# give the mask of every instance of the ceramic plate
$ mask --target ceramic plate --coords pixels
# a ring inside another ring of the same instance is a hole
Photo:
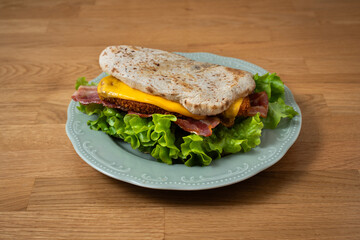
[[[278,128],[274,130],[263,130],[260,145],[246,153],[233,154],[212,162],[210,166],[202,167],[187,167],[183,165],[169,165],[158,162],[149,155],[132,149],[129,144],[113,138],[102,132],[90,130],[86,123],[90,119],[96,118],[82,113],[77,110],[78,103],[71,100],[68,110],[68,117],[66,125],[66,131],[78,155],[91,166],[104,174],[119,180],[148,188],[176,190],[198,190],[216,188],[236,183],[244,180],[271,166],[281,159],[298,137],[301,126],[301,112],[289,89],[285,87],[286,103],[294,108],[299,114],[290,121],[286,119],[281,121]],[[213,63],[244,70],[261,75],[267,73],[263,68],[242,60],[214,55],[207,53],[177,53],[194,60]],[[104,76],[104,72],[92,81],[99,82]]]

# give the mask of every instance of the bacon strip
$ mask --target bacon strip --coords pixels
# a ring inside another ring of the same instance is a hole
[[[248,108],[246,116],[254,116],[258,113],[260,113],[260,116],[264,118],[268,117],[267,116],[268,110],[268,103],[269,105],[268,97],[265,91],[262,92],[254,93],[250,95],[249,94],[250,102],[250,108]]]
[[[216,127],[220,122],[219,118],[215,117],[209,117],[203,120],[197,120],[190,118],[183,119],[179,118],[177,120],[175,123],[184,130],[190,132],[197,133],[195,134],[207,137],[212,135],[212,129]]]
[[[72,95],[72,99],[75,101],[77,101],[83,104],[87,104],[94,103],[101,104],[102,102],[99,97],[98,94],[97,90],[97,86],[80,86],[76,92]]]
[[[220,122],[219,118],[215,117],[208,117],[202,120],[198,120],[190,118],[177,118],[177,121],[175,121],[175,125],[176,124],[184,130],[190,132],[197,133],[195,134],[207,137],[212,135],[212,129],[216,127]],[[128,114],[135,114],[143,118],[151,117],[153,115],[151,114],[147,114],[139,113],[131,111],[128,111]]]

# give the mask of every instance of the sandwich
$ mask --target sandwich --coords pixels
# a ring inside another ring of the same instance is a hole
[[[284,87],[279,77],[274,74],[267,74],[263,76],[253,75],[249,72],[214,64],[195,61],[176,54],[161,50],[125,45],[108,47],[100,53],[99,61],[102,71],[107,74],[95,87],[82,78],[77,81],[77,91],[73,94],[72,99],[80,103],[78,109],[89,115],[95,114],[99,117],[95,120],[87,122],[91,129],[103,131],[111,136],[119,138],[130,143],[133,148],[149,153],[158,160],[167,164],[182,163],[188,166],[201,165],[208,165],[215,159],[238,152],[246,152],[260,144],[261,131],[264,126],[270,128],[276,127],[281,118],[287,117],[291,118],[297,114],[292,108],[284,104]]]

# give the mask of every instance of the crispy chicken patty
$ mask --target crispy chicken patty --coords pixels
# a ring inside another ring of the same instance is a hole
[[[167,111],[157,106],[151,104],[134,101],[130,100],[115,98],[105,98],[101,96],[99,96],[101,100],[106,101],[110,103],[116,104],[121,110],[126,111],[131,111],[139,113],[148,114],[152,114],[156,113],[161,114],[171,114],[176,116],[177,117],[186,117],[178,113],[172,112]],[[249,97],[245,97],[240,107],[238,114],[238,116],[246,116],[247,109],[250,107],[250,101]]]
[[[247,111],[251,106],[250,102],[250,98],[249,97],[245,97],[243,100],[243,102],[242,102],[238,112],[237,116],[245,116],[247,115]]]
[[[184,117],[184,116],[178,113],[170,112],[163,109],[157,106],[151,104],[134,101],[130,100],[115,98],[105,98],[101,96],[99,96],[101,100],[115,104],[119,107],[118,108],[124,111],[131,111],[139,113],[148,114],[152,114],[156,113],[161,114],[171,114],[176,116],[177,117]]]

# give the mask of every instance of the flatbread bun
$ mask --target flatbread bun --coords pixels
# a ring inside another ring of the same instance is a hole
[[[161,50],[125,45],[107,47],[100,55],[99,62],[102,69],[106,73],[115,77],[131,87],[150,94],[160,96],[172,101],[178,102],[184,106],[187,110],[194,114],[201,115],[216,115],[226,110],[236,99],[249,95],[255,88],[255,83],[250,72],[244,71],[214,64],[200,62],[189,59],[179,55]]]

